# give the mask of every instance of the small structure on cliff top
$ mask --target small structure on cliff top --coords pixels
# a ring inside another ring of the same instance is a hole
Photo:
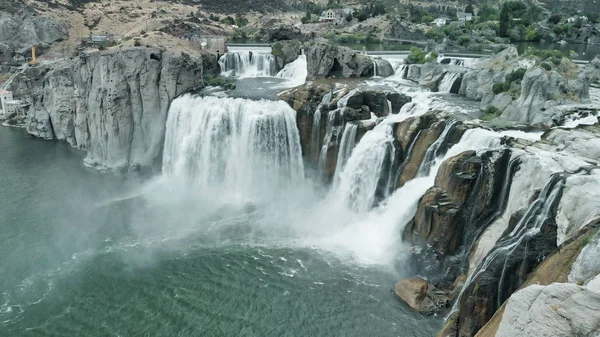
[[[19,100],[14,100],[12,92],[0,88],[0,119],[5,119],[12,115],[26,115],[26,107],[30,105],[28,102]]]

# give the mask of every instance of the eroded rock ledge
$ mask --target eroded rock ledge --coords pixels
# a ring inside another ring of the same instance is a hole
[[[216,61],[205,55],[191,56],[181,52],[163,51],[151,48],[129,48],[116,51],[83,54],[76,59],[28,69],[13,81],[11,89],[17,97],[26,98],[32,103],[28,114],[27,132],[39,138],[65,140],[75,147],[87,151],[86,164],[107,169],[123,169],[149,166],[155,163],[161,155],[169,105],[176,97],[191,90],[203,88],[203,71]]]

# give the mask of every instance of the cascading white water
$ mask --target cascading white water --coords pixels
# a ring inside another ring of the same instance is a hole
[[[394,140],[392,128],[389,124],[381,123],[363,137],[352,153],[345,167],[340,174],[339,184],[334,191],[335,195],[348,205],[350,209],[359,212],[365,212],[369,210],[373,207],[377,185],[385,158],[393,148],[392,144]]]
[[[167,123],[163,160],[163,172],[168,175],[186,177],[203,188],[217,187],[225,192],[233,192],[244,195],[260,193],[268,193],[283,187],[299,184],[304,176],[299,136],[295,121],[295,111],[282,101],[255,101],[238,98],[196,97],[185,95],[172,102]]]
[[[282,70],[278,72],[276,76],[280,78],[289,79],[291,86],[298,86],[304,84],[308,75],[307,62],[305,54],[300,54],[296,60],[292,62],[287,64]]]
[[[460,73],[452,72],[447,72],[442,79],[438,87],[438,92],[450,93],[451,90],[453,86],[456,81],[461,75]]]
[[[344,128],[337,159],[335,172],[334,177],[334,181],[336,185],[339,184],[340,175],[355,146],[358,127],[355,123],[347,123]]]
[[[311,149],[312,153],[320,153],[319,141],[320,139],[320,132],[322,113],[323,107],[329,104],[333,96],[333,92],[329,91],[323,98],[321,102],[317,107],[313,116],[313,120],[311,132]]]
[[[327,164],[327,156],[328,150],[331,145],[331,141],[335,133],[337,142],[341,141],[338,136],[341,129],[343,129],[345,125],[344,121],[343,108],[345,108],[350,97],[352,97],[357,91],[357,89],[353,89],[347,94],[343,97],[338,100],[337,105],[337,109],[329,112],[326,127],[326,131],[321,148],[319,153],[319,157],[318,168],[320,174],[324,175]],[[340,121],[340,125],[334,126],[334,125],[338,117]]]
[[[277,69],[275,57],[271,54],[246,51],[241,51],[239,52],[229,52],[223,55],[219,60],[219,64],[221,68],[221,74],[225,76],[235,76],[240,78],[255,77],[271,77],[277,75]]]
[[[318,170],[320,174],[324,174],[326,168],[327,160],[327,155],[333,135],[334,131],[334,125],[339,109],[328,111],[328,115],[326,127],[326,131],[320,151],[319,156],[318,166]]]
[[[474,280],[487,270],[490,265],[500,256],[505,256],[505,261],[499,282],[501,288],[505,273],[508,259],[516,249],[524,240],[533,236],[539,233],[542,226],[548,218],[564,184],[562,174],[553,174],[543,188],[539,196],[531,205],[512,231],[498,242],[495,246],[465,281],[459,294],[446,318],[447,319],[452,313],[457,311],[464,292],[471,285]]]

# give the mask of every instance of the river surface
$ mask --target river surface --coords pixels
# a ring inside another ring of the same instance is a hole
[[[441,326],[441,318],[418,316],[389,291],[401,276],[399,270],[354,261],[329,250],[290,245],[282,241],[256,239],[259,234],[251,229],[264,219],[260,206],[216,207],[206,200],[179,196],[176,189],[153,199],[139,199],[149,184],[132,177],[119,177],[94,171],[82,165],[83,153],[72,149],[66,143],[32,139],[19,129],[0,128],[0,276],[0,336],[334,336],[433,336]]]

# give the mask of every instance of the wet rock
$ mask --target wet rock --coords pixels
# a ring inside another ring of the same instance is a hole
[[[402,107],[407,103],[411,102],[412,98],[409,96],[395,92],[392,93],[388,93],[387,92],[386,97],[391,103],[392,110],[390,112],[391,114],[395,114],[399,113]]]

